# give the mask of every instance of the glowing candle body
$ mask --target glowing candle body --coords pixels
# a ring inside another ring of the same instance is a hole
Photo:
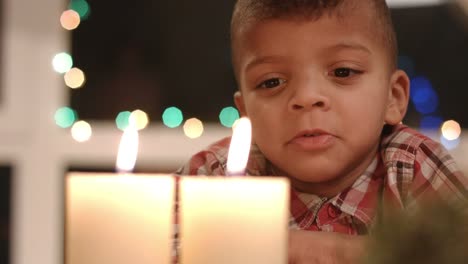
[[[228,264],[287,264],[288,219],[289,215],[289,182],[286,178],[255,177],[183,177],[180,184],[180,210],[181,264],[219,263]]]
[[[130,175],[78,173],[72,173],[67,176],[66,207],[66,251],[65,256],[67,264],[101,264],[105,263],[120,264],[136,263],[143,264],[152,264],[156,263],[167,264],[171,263],[172,248],[174,185],[174,180],[171,176],[151,175]]]

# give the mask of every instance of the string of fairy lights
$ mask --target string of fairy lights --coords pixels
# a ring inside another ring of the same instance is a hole
[[[79,120],[77,111],[68,106],[64,106],[56,110],[54,117],[56,125],[62,128],[70,128],[71,135],[77,142],[84,142],[90,139],[92,135],[92,125],[84,120]],[[66,52],[60,52],[55,55],[52,60],[53,69],[58,73],[63,75],[64,82],[66,86],[72,89],[81,89],[85,87],[86,76],[84,71],[74,65],[72,56]],[[203,135],[204,129],[203,121],[195,117],[187,118],[184,123],[184,116],[182,110],[174,106],[164,109],[161,119],[162,123],[169,128],[176,128],[182,126],[185,135],[189,138],[195,139]],[[66,30],[70,31],[76,29],[85,20],[90,16],[91,12],[90,6],[86,0],[71,0],[67,10],[63,11],[60,17],[60,24]],[[116,115],[115,122],[117,129],[124,130],[128,127],[131,121],[139,131],[149,126],[149,115],[142,110],[138,109],[133,111],[122,111]],[[220,111],[219,118],[221,125],[230,128],[239,118],[239,113],[236,108],[229,106],[224,108]]]
[[[440,138],[440,142],[448,149],[456,148],[460,144],[461,126],[456,120],[444,120],[439,112],[439,98],[437,92],[433,89],[431,81],[425,76],[415,74],[415,64],[409,56],[399,56],[399,67],[406,71],[411,77],[411,88],[410,99],[416,111],[421,115],[419,129],[424,133],[434,136],[434,130]],[[83,142],[88,140],[92,134],[92,126],[84,120],[78,120],[77,111],[67,106],[57,109],[54,117],[57,125],[63,128],[71,128],[71,135],[76,141]],[[182,111],[174,105],[165,109],[161,117],[162,123],[169,128],[176,128],[182,125],[185,135],[190,138],[199,138],[203,133],[204,129],[203,122],[199,119],[193,117],[185,120]],[[55,55],[52,61],[54,70],[63,75],[65,85],[72,89],[83,88],[86,80],[85,72],[77,67],[73,67],[73,57],[64,51]],[[60,20],[61,26],[66,30],[74,30],[85,20],[90,16],[90,6],[86,0],[71,0],[67,10],[63,11]],[[123,130],[128,126],[131,119],[138,129],[141,130],[147,127],[149,123],[149,116],[143,111],[138,109],[133,111],[123,111],[117,114],[115,121],[117,129]],[[232,127],[235,121],[239,119],[239,113],[236,108],[229,106],[221,110],[219,117],[220,123],[226,127]]]

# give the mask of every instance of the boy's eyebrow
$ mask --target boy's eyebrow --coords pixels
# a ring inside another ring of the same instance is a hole
[[[371,54],[371,51],[365,46],[357,43],[349,42],[342,42],[331,46],[326,49],[328,50],[332,50],[347,49],[351,49],[363,51],[367,53]]]
[[[260,64],[277,62],[278,61],[284,60],[287,58],[284,56],[261,56],[255,58],[248,63],[247,64],[245,68],[246,73],[248,71],[255,66]]]

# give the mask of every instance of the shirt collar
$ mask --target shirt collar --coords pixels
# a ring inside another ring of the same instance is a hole
[[[378,152],[368,167],[354,183],[354,184],[330,200],[330,202],[343,212],[355,217],[368,226],[372,223],[376,215],[376,211],[379,206],[383,183],[384,166],[379,154]]]
[[[384,165],[378,152],[371,163],[352,185],[331,199],[327,199],[313,194],[303,193],[291,188],[291,215],[297,218],[310,213],[318,205],[320,205],[327,200],[343,212],[357,218],[367,226],[369,226],[374,218],[380,201],[380,195],[383,185]],[[271,164],[260,151],[254,143],[251,148],[247,171],[247,175],[258,176],[266,175],[279,176],[284,175],[277,175]]]

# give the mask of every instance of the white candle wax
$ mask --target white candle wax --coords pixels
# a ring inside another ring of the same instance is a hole
[[[235,264],[287,264],[288,223],[289,209],[289,181],[285,178],[261,177],[182,177],[180,185],[180,209],[181,264],[201,264],[212,263]]]
[[[106,263],[121,264],[136,263],[140,264],[171,263],[173,222],[174,180],[171,176],[153,175],[126,175],[95,173],[72,173],[67,176],[66,207],[66,219],[65,264],[102,264]]]

